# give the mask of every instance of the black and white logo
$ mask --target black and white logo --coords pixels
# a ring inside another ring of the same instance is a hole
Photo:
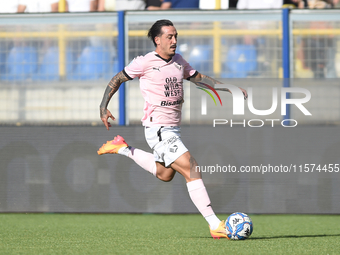
[[[175,153],[176,153],[177,149],[178,151],[178,146],[176,145],[172,145],[169,150],[170,152]]]
[[[179,63],[174,62],[174,66],[179,70],[181,70],[182,69],[182,65],[178,64]]]

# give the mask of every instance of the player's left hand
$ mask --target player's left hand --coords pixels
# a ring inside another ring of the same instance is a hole
[[[111,127],[110,121],[109,123],[108,120],[110,118],[113,120],[115,120],[114,116],[111,113],[108,109],[104,109],[106,110],[101,111],[101,119],[105,126],[108,131],[110,126]]]

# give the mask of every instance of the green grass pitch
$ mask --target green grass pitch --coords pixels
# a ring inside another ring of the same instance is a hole
[[[0,214],[0,254],[135,254],[249,254],[340,254],[340,216],[336,215],[250,215],[254,224],[254,231],[251,237],[244,241],[214,240],[210,236],[207,224],[201,215],[162,215],[148,214],[144,215],[128,214]],[[217,215],[222,219],[226,219],[229,215]]]

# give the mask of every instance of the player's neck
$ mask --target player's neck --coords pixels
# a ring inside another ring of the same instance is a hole
[[[162,52],[161,52],[156,49],[155,51],[159,57],[163,59],[163,60],[167,62],[171,60],[173,56],[171,56]]]

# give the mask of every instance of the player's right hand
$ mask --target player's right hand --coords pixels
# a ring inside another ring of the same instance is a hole
[[[101,110],[101,119],[105,126],[108,131],[110,126],[111,127],[110,121],[109,123],[108,120],[110,118],[113,120],[115,120],[115,118],[108,109],[105,109]]]

